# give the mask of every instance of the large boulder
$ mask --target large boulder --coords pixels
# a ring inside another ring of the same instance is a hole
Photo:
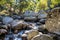
[[[24,20],[31,21],[36,21],[37,20],[36,16],[37,18],[37,13],[36,13],[32,11],[26,11],[24,14]]]
[[[3,20],[3,24],[10,24],[13,20],[13,18],[9,17],[4,17]]]
[[[32,38],[31,40],[53,40],[53,37],[49,35],[45,34],[41,34],[43,35],[38,35]]]
[[[60,35],[60,8],[55,8],[51,10],[51,18],[48,18],[46,22],[46,29],[50,32],[56,33]]]
[[[39,34],[40,33],[36,30],[28,30],[30,31],[25,31],[25,32],[27,35],[27,39],[30,40],[35,36]]]

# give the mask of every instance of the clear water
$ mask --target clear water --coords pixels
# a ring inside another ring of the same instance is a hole
[[[22,40],[22,38],[17,36],[20,35],[20,36],[27,30],[22,30],[18,33],[16,34],[12,33],[12,31],[10,27],[9,34],[6,35],[4,40],[9,40],[9,38],[12,38],[14,40]],[[35,24],[37,23],[32,23],[35,28],[35,29],[39,26]],[[26,23],[31,24],[29,22]]]
[[[24,31],[24,30],[21,31],[17,34],[12,34],[14,33],[6,35],[4,40],[9,40],[9,38],[12,38],[14,40],[22,40],[22,38],[20,37],[18,37],[18,35],[22,35]]]

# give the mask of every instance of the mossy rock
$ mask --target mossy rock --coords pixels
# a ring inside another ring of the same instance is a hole
[[[47,30],[51,32],[58,33],[60,33],[60,7],[59,7],[52,9],[51,12],[52,13],[54,14],[51,14],[51,18],[48,18],[45,25]]]

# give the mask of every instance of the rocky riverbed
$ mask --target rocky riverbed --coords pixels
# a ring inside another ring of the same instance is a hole
[[[60,40],[60,28],[59,25],[57,24],[57,19],[59,23],[59,19],[60,19],[58,15],[58,18],[56,17],[56,18],[54,18],[52,17],[52,18],[49,18],[47,19],[47,15],[46,12],[43,11],[42,9],[41,11],[38,13],[38,15],[36,13],[33,12],[26,11],[25,14],[21,17],[22,16],[15,15],[10,17],[10,16],[2,16],[2,15],[0,15],[0,40]],[[32,13],[34,13],[33,15]],[[55,24],[53,25],[53,24]],[[43,14],[42,14],[43,13]],[[52,18],[53,18],[53,19]],[[49,23],[50,22],[50,23]],[[57,26],[58,26],[58,27]],[[50,28],[49,28],[50,27]],[[56,33],[57,32],[57,33]]]

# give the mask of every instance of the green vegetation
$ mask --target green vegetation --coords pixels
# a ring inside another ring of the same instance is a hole
[[[20,14],[21,13],[22,13],[27,10],[31,10],[37,12],[42,9],[46,10],[49,9],[53,8],[60,5],[60,0],[18,0],[18,3],[17,0],[0,0],[0,11],[4,10],[4,9],[8,10],[8,9],[13,7],[16,11],[18,9]],[[3,9],[2,10],[2,8],[3,8]]]

